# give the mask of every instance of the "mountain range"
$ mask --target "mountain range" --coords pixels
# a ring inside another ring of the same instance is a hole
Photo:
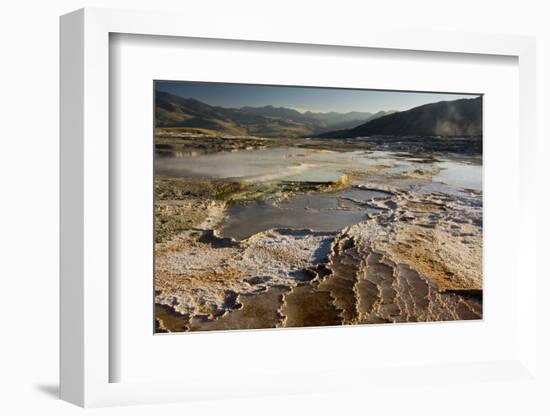
[[[345,113],[331,112],[300,112],[294,109],[274,106],[231,108],[212,106],[195,99],[182,97],[166,92],[157,91],[155,97],[156,127],[185,127],[231,135],[252,135],[268,137],[296,137],[315,136],[330,131],[350,129],[368,121],[392,113],[383,111],[375,113],[365,112],[349,112]]]
[[[368,121],[356,127],[349,129],[344,129],[321,134],[320,137],[336,138],[375,136],[407,136],[482,137],[482,100],[481,96],[476,98],[445,101],[423,105],[406,111],[398,112]]]
[[[192,98],[185,98],[166,92],[157,91],[155,98],[156,127],[172,127],[199,129],[207,133],[233,135],[248,135],[268,137],[308,137],[347,138],[371,136],[398,136],[482,137],[482,98],[462,99],[425,104],[408,110],[399,112],[381,111],[376,113],[364,112],[300,112],[291,108],[269,106],[257,107],[228,108],[217,106],[212,106]]]

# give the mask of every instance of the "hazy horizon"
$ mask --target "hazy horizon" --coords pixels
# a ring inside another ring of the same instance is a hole
[[[450,101],[464,98],[471,99],[481,96],[477,94],[389,91],[358,89],[347,89],[320,87],[305,87],[270,85],[223,83],[187,81],[155,81],[155,91],[167,92],[186,98],[192,98],[213,106],[219,106],[227,108],[258,107],[270,106],[294,109],[302,113],[307,111],[324,113],[331,112],[343,113],[354,112],[403,111],[426,104],[441,101]]]

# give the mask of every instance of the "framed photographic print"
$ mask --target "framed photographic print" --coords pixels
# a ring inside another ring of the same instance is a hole
[[[425,383],[535,382],[536,323],[526,318],[535,315],[534,220],[527,213],[531,194],[529,178],[534,159],[534,42],[531,38],[497,35],[408,32],[379,28],[349,28],[329,36],[323,28],[279,30],[271,24],[237,35],[229,24],[209,28],[172,14],[86,9],[61,17],[61,398],[84,407],[279,394],[367,389],[380,395]]]

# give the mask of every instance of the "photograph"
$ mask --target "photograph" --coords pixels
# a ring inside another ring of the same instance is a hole
[[[483,94],[472,92],[410,91],[165,80],[154,80],[154,295],[154,333],[165,333],[476,320],[483,320]]]

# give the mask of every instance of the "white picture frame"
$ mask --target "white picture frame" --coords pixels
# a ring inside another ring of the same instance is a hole
[[[247,27],[239,24],[238,31],[231,22],[206,27],[200,21],[175,14],[99,9],[80,9],[61,18],[61,296],[61,336],[60,340],[61,378],[60,398],[80,406],[99,406],[177,401],[218,397],[232,397],[345,389],[349,386],[338,381],[352,376],[357,386],[368,385],[396,376],[409,381],[432,382],[447,370],[466,383],[500,379],[537,382],[536,363],[536,277],[534,252],[536,221],[529,209],[535,194],[532,180],[535,163],[535,42],[533,38],[516,36],[460,33],[402,32],[393,29],[353,28],[329,34],[324,28],[312,26],[306,31],[291,27],[282,32],[277,24]],[[517,353],[506,360],[459,363],[447,362],[436,366],[419,364],[413,369],[370,369],[368,376],[358,370],[330,370],[330,382],[319,382],[319,374],[293,374],[292,381],[281,375],[270,375],[268,380],[256,379],[244,384],[237,383],[213,390],[208,378],[160,382],[119,383],[110,382],[110,364],[117,359],[110,349],[110,274],[109,231],[110,223],[109,198],[111,161],[109,157],[109,36],[114,33],[243,41],[277,42],[282,44],[327,45],[338,47],[372,48],[463,54],[501,55],[516,57],[519,63],[519,126],[520,148],[518,159],[520,167],[520,224],[516,249],[518,258],[517,272],[522,271],[521,283],[517,293],[517,320],[522,323],[519,327]]]

